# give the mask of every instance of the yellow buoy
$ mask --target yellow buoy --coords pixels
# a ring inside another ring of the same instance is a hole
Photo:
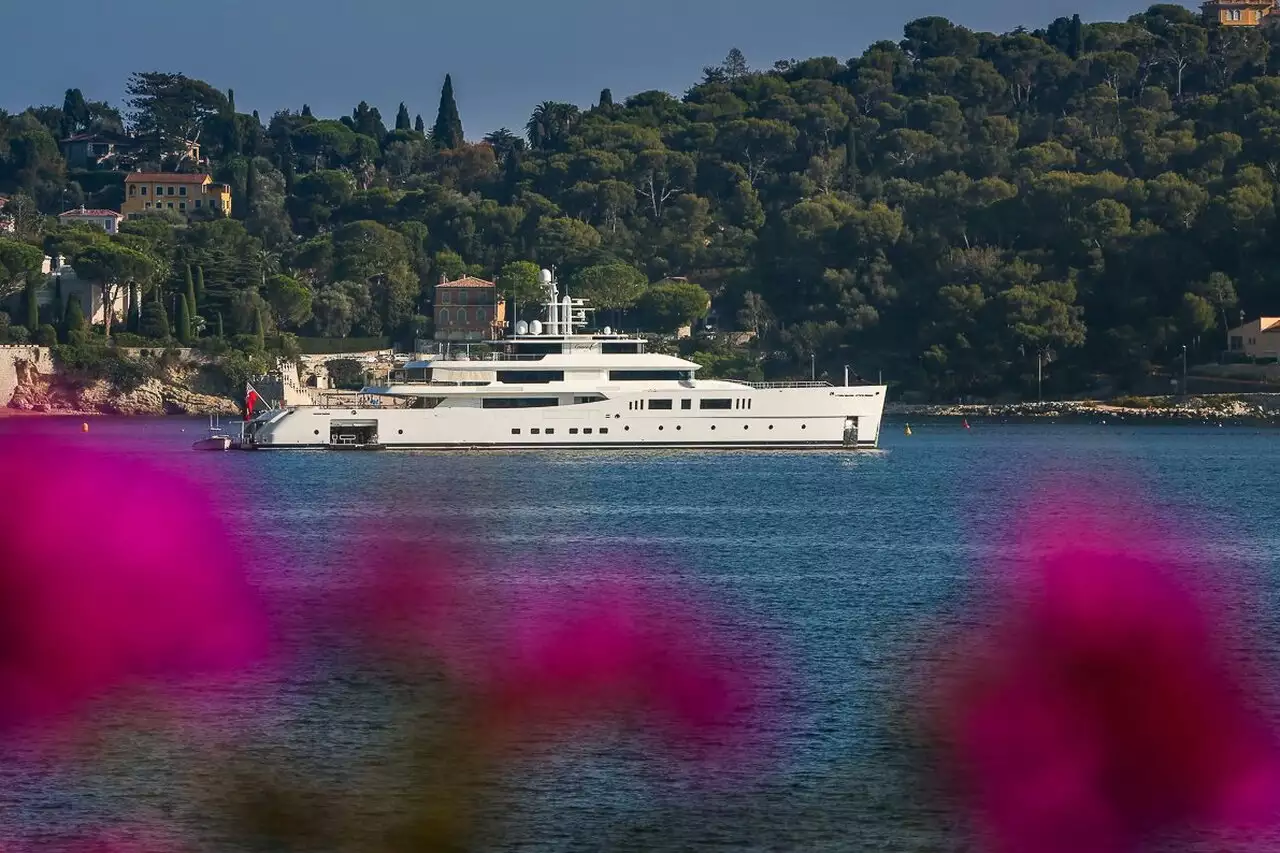
[[[910,425],[906,424],[904,431],[904,435],[908,436],[912,436],[912,431]]]
[[[86,422],[82,422],[82,432],[88,432],[89,430],[89,424]]]

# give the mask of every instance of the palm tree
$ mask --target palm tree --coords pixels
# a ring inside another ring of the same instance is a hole
[[[525,140],[515,134],[505,126],[484,136],[484,140],[494,151],[498,163],[504,163],[509,155],[514,152],[521,151],[525,148]]]
[[[533,149],[547,149],[561,146],[576,126],[580,117],[580,109],[575,105],[562,102],[544,101],[536,106],[526,127],[530,145]]]

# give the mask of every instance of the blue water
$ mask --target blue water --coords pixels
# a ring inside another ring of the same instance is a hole
[[[729,767],[712,791],[653,757],[644,743],[620,736],[558,749],[548,761],[532,762],[510,784],[515,803],[503,848],[540,851],[616,849],[926,850],[967,849],[933,804],[900,792],[900,757],[884,726],[905,672],[929,649],[934,627],[959,614],[969,582],[1013,543],[1018,500],[1049,479],[1071,476],[1084,492],[1124,481],[1124,491],[1103,497],[1115,515],[1150,505],[1176,520],[1207,554],[1242,568],[1259,582],[1258,631],[1276,636],[1280,563],[1274,470],[1280,431],[1254,428],[983,424],[915,423],[909,438],[898,423],[885,426],[881,451],[869,453],[655,453],[451,454],[282,452],[198,454],[187,449],[204,427],[194,420],[93,420],[90,433],[131,453],[160,456],[198,476],[223,477],[225,510],[253,544],[256,576],[269,587],[302,589],[353,560],[372,542],[426,531],[464,543],[484,555],[478,571],[495,584],[510,575],[570,587],[602,563],[627,563],[654,577],[694,586],[724,606],[706,616],[752,628],[759,646],[786,657],[795,667],[776,737],[784,754],[773,772],[742,779]],[[0,772],[0,820],[29,832],[76,824],[144,802],[163,821],[183,812],[170,802],[174,755],[141,748],[109,778],[85,778],[51,769]],[[384,709],[354,706],[344,674],[290,686],[291,710],[277,719],[278,737],[337,758],[377,737]],[[80,421],[44,420],[33,427],[78,436]]]

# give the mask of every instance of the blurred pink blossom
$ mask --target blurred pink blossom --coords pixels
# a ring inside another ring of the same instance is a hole
[[[596,569],[586,578],[559,587],[512,581],[487,590],[463,579],[464,569],[475,568],[466,555],[429,543],[395,548],[372,561],[354,594],[342,597],[358,621],[355,629],[382,650],[433,660],[470,690],[490,725],[509,728],[568,718],[579,720],[619,714],[641,714],[647,724],[663,723],[670,735],[685,737],[717,731],[728,734],[720,742],[745,741],[746,728],[760,729],[766,689],[776,681],[780,669],[770,663],[760,644],[743,634],[707,627],[716,608],[695,601],[691,591],[638,582],[631,571]]]
[[[188,676],[230,672],[254,659],[264,649],[265,629],[260,602],[244,577],[243,558],[203,489],[157,466],[94,444],[55,440],[19,430],[8,433],[0,443],[0,479],[8,493],[0,527],[0,730],[70,711],[121,686],[152,685]]]
[[[1048,853],[1086,850],[1103,853],[1133,850],[1154,835],[1187,826],[1222,829],[1274,825],[1280,815],[1280,762],[1275,738],[1261,714],[1262,692],[1236,661],[1241,645],[1224,614],[1225,605],[1195,573],[1167,563],[1158,526],[1140,518],[1110,519],[1089,512],[1068,492],[1024,515],[1035,522],[1021,542],[1022,563],[999,578],[991,624],[958,648],[952,691],[945,693],[944,732],[980,826],[996,849],[1008,853]]]

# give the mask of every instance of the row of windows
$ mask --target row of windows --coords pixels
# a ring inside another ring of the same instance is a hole
[[[531,428],[528,432],[532,435],[555,435],[555,428]],[[585,435],[593,435],[593,428],[586,427],[581,429],[581,433]],[[604,435],[609,433],[609,427],[599,427],[597,433]],[[521,428],[511,428],[511,434],[519,436],[522,432]],[[576,435],[580,432],[579,428],[568,428],[569,434]],[[750,430],[750,424],[743,424],[743,430]],[[712,424],[709,429],[714,432],[717,428],[716,424]],[[807,424],[801,424],[801,430],[807,430]],[[769,424],[766,429],[773,430],[775,425]],[[659,424],[658,431],[664,431],[664,426]],[[682,431],[682,426],[677,424],[676,431]],[[630,426],[624,426],[624,431],[630,431]]]
[[[482,398],[482,408],[493,409],[534,408],[559,406],[558,398]]]
[[[438,311],[438,318],[437,322],[442,325],[450,323],[450,311],[446,308],[440,308]],[[468,323],[468,313],[466,308],[459,308],[456,312],[456,323],[460,324],[464,324]],[[488,315],[485,308],[476,308],[475,320],[478,324],[486,322]]]
[[[176,195],[185,197],[188,193],[188,187],[184,185],[176,187],[172,186],[163,186],[157,185],[154,189],[154,195],[159,196],[167,195],[172,196]],[[148,195],[148,185],[130,185],[129,190],[129,196],[139,195],[144,196]]]
[[[550,435],[555,435],[555,428],[531,428],[529,431],[531,435],[537,435],[541,434]],[[593,434],[593,428],[587,427],[581,429],[581,433],[587,435]],[[599,434],[604,435],[609,434],[609,428],[605,427],[598,428]],[[576,435],[580,432],[579,428],[574,427],[568,429],[569,434]],[[521,434],[521,428],[512,428],[511,433],[516,436]]]
[[[455,290],[444,289],[440,291],[440,304],[475,305],[493,305],[495,301],[495,293],[488,289],[476,289],[472,291],[462,288]]]
[[[162,202],[158,201],[153,204],[150,200],[144,204],[144,209],[175,209],[175,202]],[[177,202],[177,209],[182,210],[187,210],[188,204],[184,201]],[[209,201],[208,208],[212,210],[218,209],[219,205],[213,201]],[[202,200],[195,200],[194,206],[197,210],[202,207]]]
[[[512,370],[501,370],[496,373],[498,383],[515,384],[543,384],[564,381],[564,371],[534,371]]]
[[[715,398],[705,398],[698,401],[700,410],[710,410],[750,409],[751,399]],[[649,399],[647,403],[648,410],[673,410],[673,401],[669,399]],[[646,401],[640,400],[629,403],[629,408],[633,410],[642,410],[646,408]],[[693,401],[687,398],[680,401],[680,409],[685,410],[691,410]]]

